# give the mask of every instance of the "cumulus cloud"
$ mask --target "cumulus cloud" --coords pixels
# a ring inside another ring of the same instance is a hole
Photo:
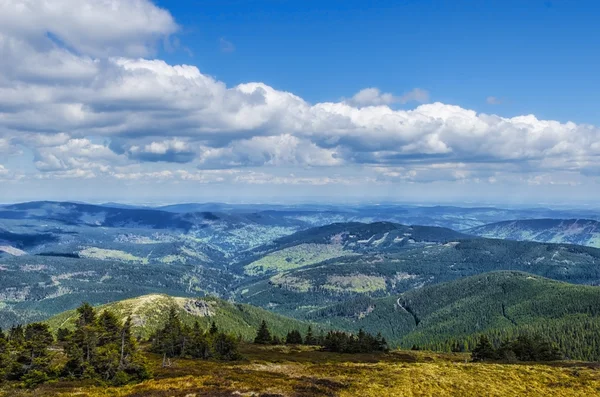
[[[53,44],[58,44],[74,50],[75,53],[91,55],[95,57],[108,56],[148,56],[157,41],[176,32],[178,28],[169,12],[158,7],[147,0],[51,0],[2,0],[0,4],[0,17],[1,35],[10,40],[23,40],[41,51],[51,49]]]
[[[297,95],[254,81],[230,87],[191,65],[171,65],[160,59],[150,59],[156,44],[178,31],[171,14],[146,0],[54,1],[0,0],[0,153],[14,152],[18,146],[32,153],[39,177],[86,178],[105,176],[116,178],[173,178],[206,181],[203,172],[254,167],[332,168],[353,165],[374,173],[373,179],[384,181],[419,181],[499,178],[498,172],[525,173],[560,170],[591,175],[596,173],[600,151],[600,129],[594,126],[540,119],[532,115],[507,118],[437,102],[431,104],[426,90],[415,89],[398,96],[372,88],[363,89],[351,98],[337,102],[310,103]],[[334,182],[335,178],[323,179],[323,169],[303,179]],[[423,103],[409,110],[395,109],[390,104]],[[143,165],[153,169],[133,169],[132,165]],[[291,181],[289,175],[279,181]],[[174,170],[170,166],[188,167]]]
[[[51,172],[81,170],[92,172],[95,170],[102,172],[108,171],[111,165],[118,164],[121,160],[110,149],[103,145],[94,143],[87,139],[70,139],[66,143],[56,146],[49,146],[37,148],[34,153],[35,153],[34,163],[37,169],[44,172]]]
[[[334,150],[321,148],[307,140],[298,138],[289,134],[277,136],[255,137],[245,140],[238,140],[223,148],[206,149],[201,158],[201,167],[212,168],[220,168],[241,167],[270,165],[275,166],[288,165],[311,166],[326,166],[341,165],[342,161]]]
[[[366,88],[358,92],[351,98],[345,101],[349,104],[355,106],[369,106],[390,105],[396,103],[405,104],[409,102],[418,102],[423,103],[429,101],[429,95],[428,91],[418,88],[416,88],[399,96],[395,96],[390,93],[383,93],[377,88],[372,87],[370,88]]]
[[[176,139],[158,142],[152,142],[143,146],[132,146],[126,151],[128,158],[136,160],[154,162],[160,162],[187,163],[192,161],[196,155],[196,154],[187,143]]]

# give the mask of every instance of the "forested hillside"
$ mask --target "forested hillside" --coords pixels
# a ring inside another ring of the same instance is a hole
[[[479,334],[487,334],[497,343],[503,338],[515,336],[522,332],[534,335],[541,335],[556,343],[569,358],[588,360],[600,360],[600,344],[596,343],[600,329],[600,287],[574,285],[520,272],[504,271],[488,273],[409,291],[397,296],[379,299],[363,298],[352,300],[312,312],[307,317],[314,321],[319,321],[339,327],[381,331],[390,343],[408,348],[415,346],[439,350],[449,350],[457,346],[461,351],[473,348]]]
[[[597,220],[575,219],[528,219],[524,220],[506,221],[489,224],[466,230],[465,233],[488,238],[495,238],[525,241],[532,241],[552,243],[564,243],[582,245],[599,248],[600,246],[600,224]]]
[[[558,280],[581,284],[597,284],[600,280],[600,250],[588,247],[486,239],[473,239],[421,245],[414,244],[392,252],[387,251],[377,254],[347,255],[329,259],[315,264],[280,268],[278,272],[254,281],[250,280],[238,289],[237,299],[259,306],[268,307],[285,314],[297,315],[298,311],[306,312],[360,296],[381,297],[404,292],[413,289],[497,270],[519,270]]]

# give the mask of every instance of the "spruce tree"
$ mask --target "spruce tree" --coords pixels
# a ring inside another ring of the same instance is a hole
[[[218,358],[224,360],[236,360],[240,358],[240,355],[238,351],[238,344],[234,337],[221,332],[220,332],[215,335],[213,342],[213,346],[215,353]]]
[[[304,344],[307,345],[316,345],[317,343],[317,338],[315,338],[313,334],[312,328],[313,327],[309,326],[305,337],[304,340]]]
[[[50,355],[49,348],[54,341],[53,335],[50,333],[48,325],[39,323],[33,323],[28,325],[23,332],[23,340],[13,351],[14,357],[11,361],[11,365],[7,375],[7,379],[24,381],[23,382],[26,387],[32,387],[49,380],[49,373]]]
[[[283,344],[283,343],[281,339],[278,335],[273,335],[270,344],[273,345],[279,345]]]
[[[303,342],[302,337],[299,331],[297,330],[293,330],[289,332],[288,331],[285,342],[287,344],[302,344]]]
[[[266,323],[267,322],[263,320],[257,332],[257,334],[254,340],[255,345],[256,344],[270,344],[272,341],[272,337],[270,332]]]
[[[21,347],[24,342],[25,337],[24,336],[24,328],[20,324],[10,328],[8,334],[8,340],[10,345],[13,349],[17,349]]]
[[[206,359],[211,356],[210,345],[207,335],[205,335],[204,331],[200,328],[200,324],[196,321],[191,331],[189,344],[184,354],[193,358],[197,358]],[[209,336],[214,337],[210,333]]]
[[[95,310],[87,304],[83,304],[78,310],[79,316],[76,322],[76,329],[67,340],[65,350],[68,360],[64,369],[64,375],[81,378],[96,378],[117,385],[147,379],[149,375],[146,364],[143,357],[139,352],[132,330],[131,317],[122,323],[115,314],[107,310],[96,316]]]
[[[59,328],[57,331],[57,337],[56,337],[58,342],[67,342],[70,337],[71,337],[72,333],[73,332],[66,328]]]
[[[183,329],[183,325],[180,320],[176,308],[172,307],[170,310],[164,327],[156,332],[152,339],[152,346],[151,350],[155,352],[163,355],[163,365],[167,364],[167,358],[171,358],[181,356],[184,349],[183,342],[184,336]]]
[[[494,348],[486,335],[481,335],[478,343],[472,352],[472,360],[477,362],[478,361],[485,361],[497,359],[497,354]]]

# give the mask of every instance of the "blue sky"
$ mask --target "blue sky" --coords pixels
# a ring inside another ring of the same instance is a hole
[[[202,70],[231,85],[252,81],[262,81],[278,89],[290,91],[312,102],[334,101],[343,96],[351,96],[362,88],[374,86],[390,92],[402,92],[417,86],[429,90],[432,99],[480,111],[509,116],[534,113],[540,118],[600,124],[599,106],[600,32],[597,28],[600,5],[597,1],[545,1],[541,0],[469,1],[310,1],[199,1],[157,2],[171,11],[183,28],[179,37],[182,44],[192,50],[193,57],[181,50],[174,53],[163,52],[164,58],[176,63],[194,63]],[[235,52],[223,54],[218,43],[222,37],[235,46]],[[501,99],[501,106],[488,104],[485,99],[491,96]]]
[[[141,202],[220,201],[392,201],[440,203],[583,204],[600,192],[599,64],[600,32],[597,28],[600,4],[592,1],[361,1],[274,1],[54,0],[51,6],[31,0],[5,0],[0,7],[0,202],[42,199]]]

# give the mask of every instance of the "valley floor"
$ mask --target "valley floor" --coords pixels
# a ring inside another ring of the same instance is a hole
[[[398,351],[387,354],[337,354],[321,352],[309,347],[267,346],[246,345],[241,349],[245,359],[237,362],[221,362],[177,359],[170,368],[161,368],[161,357],[149,355],[155,378],[140,384],[120,387],[105,387],[92,384],[65,382],[46,384],[34,390],[14,389],[9,385],[0,390],[0,396],[111,396],[115,397],[134,396],[176,397],[225,396],[359,396],[363,397],[402,396],[410,397],[425,396],[516,396],[542,396],[546,397],[591,396],[600,395],[600,365],[575,362],[543,364],[499,364],[469,363],[467,354],[441,354],[426,352]]]

